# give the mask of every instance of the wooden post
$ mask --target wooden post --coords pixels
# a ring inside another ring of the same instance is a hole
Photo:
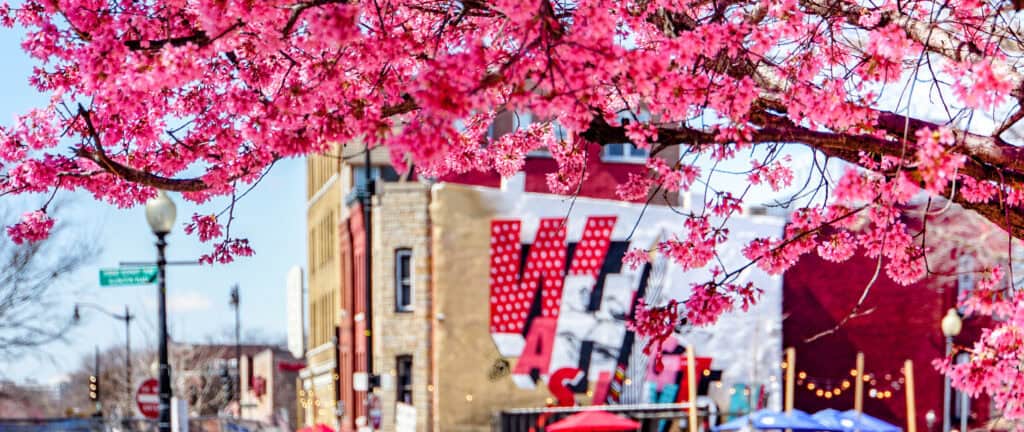
[[[863,388],[864,360],[864,356],[863,352],[858,352],[856,356],[856,367],[855,386],[854,409],[858,414],[863,412]]]
[[[792,412],[794,405],[795,383],[795,373],[796,369],[795,365],[796,359],[796,352],[794,347],[786,348],[786,378],[785,401],[785,412]]]
[[[907,414],[907,427],[906,432],[916,432],[916,410],[914,394],[914,384],[913,365],[912,360],[905,360],[904,370]]]
[[[688,420],[689,432],[698,432],[698,420],[696,403],[697,395],[697,385],[695,361],[695,353],[692,345],[687,345],[686,351],[687,361],[688,406]]]

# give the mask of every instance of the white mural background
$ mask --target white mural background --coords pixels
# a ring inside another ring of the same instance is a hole
[[[779,363],[782,357],[782,281],[780,276],[770,276],[752,266],[742,273],[739,282],[751,281],[764,292],[760,301],[747,312],[738,310],[724,315],[715,325],[700,328],[688,327],[676,337],[680,345],[693,344],[698,357],[712,357],[712,369],[722,370],[722,381],[726,389],[737,383],[767,385],[771,405],[779,405]],[[594,382],[602,373],[613,373],[626,331],[625,318],[641,281],[642,268],[632,269],[624,265],[618,272],[606,274],[598,311],[587,311],[591,293],[597,282],[595,275],[566,274],[564,279],[549,367],[538,377],[545,382],[551,373],[565,367],[575,367],[580,364],[581,344],[585,341],[593,341],[587,379]],[[524,245],[533,244],[543,218],[557,218],[565,221],[565,242],[580,243],[588,218],[614,215],[615,222],[609,236],[612,242],[628,242],[628,249],[639,248],[648,249],[659,240],[682,232],[684,219],[675,210],[661,206],[647,206],[604,200],[577,198],[486,188],[478,188],[482,199],[494,207],[495,220],[519,221],[520,225],[519,242]],[[755,237],[780,236],[786,220],[778,216],[757,215],[731,218],[726,226],[730,233],[729,241],[719,251],[727,271],[739,267],[748,261],[741,253],[744,244]],[[691,284],[704,282],[710,277],[707,269],[686,272],[671,262],[655,259],[648,283],[646,296],[648,304],[661,304],[671,298],[682,300],[688,298]],[[643,341],[639,339],[634,345],[622,394],[624,403],[650,402],[644,382],[648,369],[647,359],[641,354]],[[504,333],[492,329],[493,340],[503,355],[517,357],[523,350],[523,338],[512,331]],[[516,376],[517,386],[533,385],[531,376]]]

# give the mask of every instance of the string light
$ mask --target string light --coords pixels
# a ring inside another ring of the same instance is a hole
[[[856,369],[852,369],[849,374],[856,379],[860,379],[869,387],[868,396],[877,399],[891,399],[896,392],[901,390],[905,379],[893,373],[858,373]],[[835,383],[832,379],[822,379],[811,376],[805,371],[801,371],[797,374],[799,378],[798,386],[807,390],[813,395],[820,398],[829,399],[840,396],[852,386],[852,379],[844,379]]]

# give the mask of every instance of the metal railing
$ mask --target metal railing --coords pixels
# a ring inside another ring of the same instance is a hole
[[[627,417],[641,423],[641,432],[656,432],[660,430],[668,430],[672,422],[677,423],[683,428],[687,421],[689,403],[676,403],[674,404],[648,404],[535,408],[504,410],[495,415],[492,430],[496,432],[544,432],[544,427],[573,414],[586,411],[606,411]],[[697,402],[698,416],[702,424],[706,419],[709,426],[717,423],[719,413],[716,404],[705,399]]]

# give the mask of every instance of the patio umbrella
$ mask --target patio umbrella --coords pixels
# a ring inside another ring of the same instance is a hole
[[[830,408],[816,412],[811,416],[820,423],[827,426],[844,430],[851,430],[855,425],[854,420],[849,419],[844,417],[844,412]]]
[[[740,430],[749,427],[758,430],[783,430],[787,429],[795,431],[823,431],[842,432],[843,428],[824,425],[805,412],[796,409],[791,412],[782,412],[766,409],[762,409],[745,416],[734,419],[712,428],[715,431],[725,431]]]
[[[320,423],[313,426],[305,427],[301,428],[296,432],[335,432],[332,428],[324,424]]]
[[[862,432],[902,432],[902,428],[867,414],[857,412],[853,410],[849,410],[842,413],[845,418],[855,421],[859,426],[858,430]]]
[[[546,432],[616,432],[637,431],[641,425],[636,421],[603,411],[585,411],[569,416],[544,427]]]

